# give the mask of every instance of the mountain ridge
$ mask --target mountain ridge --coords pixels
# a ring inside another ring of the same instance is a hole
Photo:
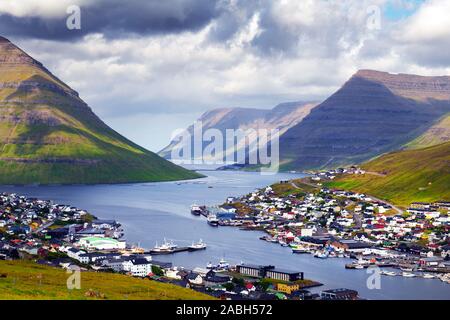
[[[55,76],[40,63],[5,38],[0,38],[0,184],[25,184],[36,183],[41,184],[64,183],[113,183],[176,180],[200,177],[200,175],[177,166],[163,159],[125,138],[105,124],[80,97],[78,93]]]
[[[280,139],[280,150],[282,170],[297,170],[320,169],[358,163],[365,161],[384,153],[403,148],[408,143],[423,134],[441,117],[450,111],[450,76],[430,77],[400,74],[400,75],[370,70],[361,70],[356,73],[338,90],[315,108],[300,122],[288,130]]]
[[[251,130],[268,129],[266,130],[277,129],[282,134],[290,127],[302,120],[317,104],[317,102],[309,101],[297,101],[278,104],[272,109],[245,108],[241,107],[233,108],[218,108],[206,111],[196,121],[201,122],[203,131],[210,129],[218,129],[225,137],[227,129],[240,130]],[[158,154],[166,158],[170,158],[171,152],[177,148],[180,148],[183,144],[178,141],[171,141],[168,146],[162,149]],[[244,142],[240,140],[236,142],[236,149],[239,150],[246,148]],[[185,130],[193,136],[194,128],[192,124]],[[225,154],[229,155],[232,154],[237,159],[236,155],[239,151],[234,152],[230,150],[225,150]],[[203,150],[208,145],[208,141],[203,144]],[[192,141],[191,150],[193,150],[193,145]]]

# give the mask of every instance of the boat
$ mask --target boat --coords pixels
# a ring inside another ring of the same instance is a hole
[[[223,257],[219,262],[218,266],[217,264],[217,269],[222,270],[227,270],[229,268],[229,264]]]
[[[206,249],[207,246],[202,240],[201,238],[200,241],[196,243],[193,242],[191,246],[188,247],[192,250],[201,250]]]
[[[328,257],[328,253],[326,252],[316,251],[314,255],[314,257],[318,258],[325,259]]]
[[[400,270],[403,271],[408,272],[412,272],[413,270],[413,268],[411,267],[401,267]]]
[[[159,247],[157,242],[155,246],[151,251],[158,253],[170,253],[174,252],[174,251],[177,246],[177,245],[172,242],[169,242],[164,239],[164,243],[161,245]]]
[[[202,206],[197,205],[193,204],[191,207],[191,214],[196,215],[194,216],[199,216],[204,212],[205,208]]]
[[[428,273],[424,273],[422,276],[423,278],[428,279],[433,279],[436,277],[433,275]]]
[[[416,275],[412,273],[408,272],[402,272],[402,276],[405,277],[415,277]]]
[[[299,254],[305,254],[310,252],[306,249],[304,248],[292,248],[292,253]]]
[[[207,217],[207,223],[211,226],[217,227],[219,225],[219,221],[216,216],[217,215],[211,214],[210,213]]]
[[[389,276],[395,276],[398,274],[392,271],[383,271],[383,274]]]
[[[289,246],[285,241],[281,240],[280,239],[279,244],[283,247],[288,247]]]
[[[355,264],[355,269],[364,269],[364,265],[360,264]]]

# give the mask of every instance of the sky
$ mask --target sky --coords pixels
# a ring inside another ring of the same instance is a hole
[[[396,73],[409,73],[425,75],[450,75],[450,0],[301,0],[164,0],[0,0],[0,35],[6,37],[42,63],[58,77],[71,86],[106,123],[128,138],[153,151],[158,151],[167,145],[174,130],[187,127],[205,111],[220,107],[242,107],[271,108],[279,103],[291,101],[321,101],[333,93],[358,69],[372,69]],[[74,7],[79,9],[79,19]]]

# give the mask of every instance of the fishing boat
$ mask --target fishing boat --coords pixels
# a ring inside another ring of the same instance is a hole
[[[211,226],[217,227],[219,224],[219,220],[218,220],[216,215],[212,214],[209,214],[207,218],[207,223]]]
[[[423,278],[428,279],[433,279],[436,277],[433,275],[428,273],[424,273],[422,276]]]
[[[408,272],[402,272],[402,276],[404,277],[408,277],[412,278],[410,277],[415,277],[416,275],[412,273]]]
[[[201,250],[206,249],[207,246],[202,240],[201,238],[200,241],[196,243],[193,242],[191,246],[188,247],[192,250]]]
[[[165,238],[163,244],[159,246],[157,242],[155,246],[152,250],[151,251],[158,253],[172,253],[177,246],[177,245],[172,242],[168,242]]]

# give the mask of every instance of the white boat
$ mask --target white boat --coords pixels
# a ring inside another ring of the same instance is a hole
[[[401,267],[400,270],[407,272],[412,272],[413,270],[413,268],[411,267]]]
[[[226,260],[222,258],[219,262],[220,263],[216,266],[220,269],[227,269],[229,268],[229,264]]]
[[[200,241],[196,243],[193,242],[191,246],[189,246],[190,249],[195,250],[199,250],[206,249],[207,246],[202,240],[201,238]]]
[[[219,224],[219,220],[218,220],[216,215],[212,214],[209,214],[207,217],[207,223],[212,226],[217,227]]]
[[[416,275],[412,273],[408,272],[402,272],[402,276],[405,277],[415,277]]]
[[[422,277],[426,279],[433,279],[436,277],[432,274],[426,273],[424,273]]]
[[[285,241],[281,240],[280,239],[279,244],[283,247],[285,247],[289,246]]]
[[[326,252],[320,251],[316,251],[314,255],[314,257],[318,258],[325,259],[328,257],[328,253]]]
[[[155,246],[152,250],[153,251],[159,253],[169,253],[173,252],[177,245],[172,242],[174,241],[168,242],[165,238],[163,244],[159,246],[157,242]]]
[[[383,271],[383,274],[389,276],[395,276],[398,274],[392,271]]]
[[[364,266],[360,264],[356,264],[355,267],[355,269],[364,269]]]

